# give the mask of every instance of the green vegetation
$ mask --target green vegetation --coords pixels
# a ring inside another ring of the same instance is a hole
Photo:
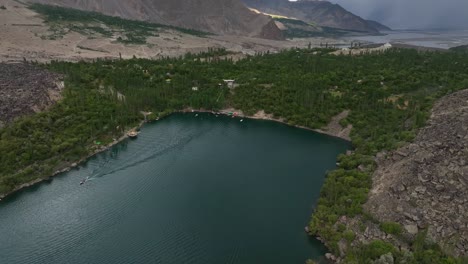
[[[449,49],[452,51],[461,52],[468,52],[468,45],[462,45],[460,46],[455,47]]]
[[[119,137],[126,128],[120,124],[134,125],[138,122],[137,116],[126,111],[122,104],[115,104],[116,100],[109,92],[105,93],[91,87],[81,86],[77,83],[67,83],[67,88],[64,93],[65,99],[46,112],[40,113],[30,117],[25,117],[0,130],[0,165],[2,169],[0,173],[0,193],[9,192],[17,186],[41,178],[46,178],[50,176],[57,170],[62,169],[68,165],[88,155],[96,149],[95,141],[110,143],[114,137]]]
[[[174,30],[182,33],[199,36],[207,36],[209,33],[202,32],[194,30],[140,21],[122,19],[118,17],[108,16],[95,12],[90,12],[56,6],[37,4],[32,4],[30,8],[46,17],[47,22],[50,27],[52,34],[45,36],[40,36],[44,39],[50,39],[52,40],[62,38],[67,32],[72,31],[91,36],[97,34],[109,38],[115,37],[117,41],[126,44],[146,44],[147,37],[159,37],[158,33],[167,30]]]
[[[380,224],[380,229],[388,234],[396,235],[400,235],[403,231],[402,227],[399,223],[391,222],[384,222]]]
[[[329,54],[330,49],[293,49],[276,54],[263,54],[235,62],[218,58],[226,51],[217,51],[175,59],[168,58],[156,61],[141,59],[71,63],[54,62],[46,67],[67,75],[65,99],[48,112],[21,119],[0,131],[0,192],[6,192],[20,184],[48,175],[61,164],[73,161],[86,155],[96,139],[105,143],[123,133],[124,129],[135,125],[142,117],[140,111],[152,111],[154,119],[187,107],[217,110],[230,106],[239,109],[250,115],[262,110],[292,125],[320,128],[326,125],[333,116],[345,110],[350,110],[350,114],[341,124],[353,124],[352,139],[355,150],[352,155],[341,155],[338,159],[339,167],[328,174],[309,227],[314,234],[320,235],[335,254],[339,254],[338,244],[342,239],[348,243],[354,242],[355,234],[344,225],[336,223],[341,216],[370,218],[364,214],[362,206],[366,201],[371,184],[371,175],[374,169],[374,157],[379,151],[395,149],[414,139],[418,128],[424,126],[435,99],[468,86],[468,57],[465,53],[447,52],[419,52],[407,49],[392,49],[386,52],[357,56],[335,56]],[[428,255],[433,263],[462,263],[443,254],[438,247],[416,240],[413,244],[413,254],[404,254],[386,242],[375,241],[368,245],[349,248],[346,263],[371,263],[385,253],[392,253],[398,263],[425,263]],[[390,234],[401,234],[401,227],[393,223],[381,223],[381,229]],[[239,85],[233,92],[222,84],[222,79],[235,79]],[[198,91],[193,91],[191,87],[198,87]]]

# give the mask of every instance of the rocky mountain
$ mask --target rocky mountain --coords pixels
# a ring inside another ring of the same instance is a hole
[[[379,32],[381,30],[388,30],[388,28],[375,21],[368,21],[348,11],[339,5],[331,3],[327,1],[315,0],[300,0],[293,2],[286,0],[243,0],[246,5],[261,12],[276,15],[284,16],[297,19],[302,20],[308,23],[313,23],[319,26],[356,31],[375,33]]]
[[[245,35],[273,39],[282,39],[282,34],[270,17],[250,11],[240,0],[29,0],[29,2],[63,6],[82,10],[99,12],[108,15],[117,16],[129,19],[140,20],[171,25],[188,28],[220,34]]]
[[[369,25],[375,28],[380,31],[391,31],[391,28],[380,23],[376,21],[372,20],[366,20]]]
[[[41,68],[29,64],[17,63],[0,63],[0,128],[12,121],[16,118],[45,110],[55,102],[61,98],[60,93],[64,85],[60,82],[60,76],[54,73],[51,73]]]
[[[429,239],[440,244],[447,253],[458,256],[466,256],[468,252],[468,210],[466,206],[468,202],[468,163],[467,159],[468,151],[468,89],[444,97],[436,103],[427,126],[420,131],[414,142],[390,153],[380,153],[377,160],[378,168],[373,177],[373,185],[365,209],[382,222],[390,221],[399,223],[407,233],[414,236],[419,232],[426,230]]]

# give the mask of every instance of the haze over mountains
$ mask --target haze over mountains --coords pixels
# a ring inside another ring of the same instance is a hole
[[[371,19],[376,19],[395,29],[417,29],[444,28],[449,29],[451,28],[468,29],[468,18],[467,14],[468,6],[468,1],[464,0],[373,0],[331,0],[331,2],[340,4],[345,8],[358,15]]]

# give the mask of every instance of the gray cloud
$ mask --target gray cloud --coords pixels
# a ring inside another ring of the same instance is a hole
[[[341,5],[350,11],[367,19],[373,19],[381,22],[393,28],[407,29],[408,28],[461,28],[468,29],[468,0],[330,0],[330,1]]]

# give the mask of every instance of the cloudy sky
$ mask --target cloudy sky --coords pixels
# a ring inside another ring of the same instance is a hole
[[[365,18],[377,20],[395,29],[438,28],[450,28],[454,27],[459,28],[468,29],[468,0],[330,0],[330,1],[341,5],[350,11]]]

